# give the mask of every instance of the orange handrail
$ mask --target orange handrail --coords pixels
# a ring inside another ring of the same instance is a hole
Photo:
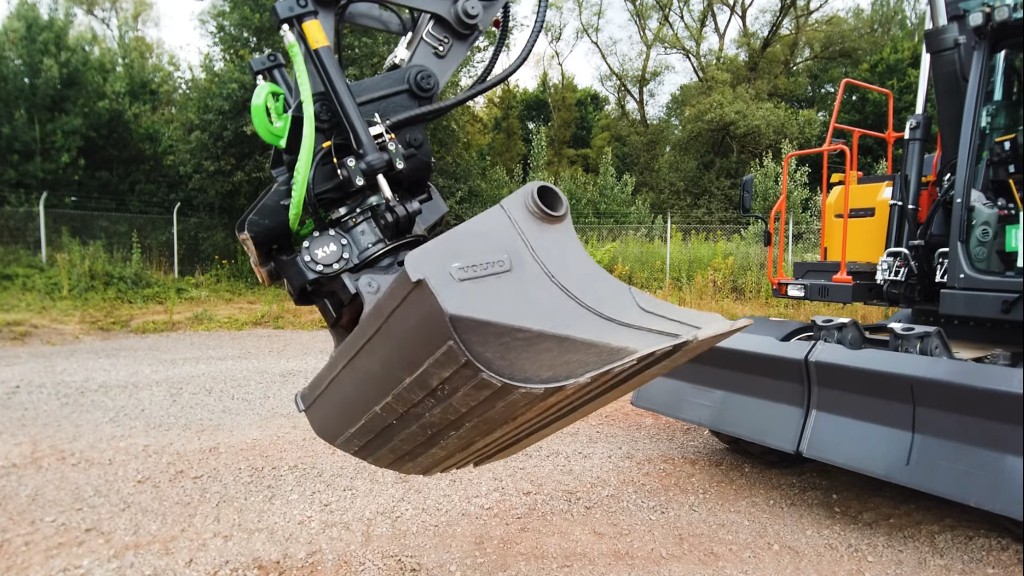
[[[847,146],[838,144],[811,149],[791,152],[783,159],[781,190],[780,197],[770,212],[768,221],[769,231],[775,227],[776,217],[780,215],[779,223],[778,244],[773,234],[767,257],[767,273],[768,279],[772,286],[777,289],[779,281],[792,279],[784,276],[784,269],[783,265],[785,250],[786,213],[788,190],[789,166],[792,157],[816,154],[826,155],[830,152],[843,152],[845,161],[844,196],[844,211],[843,236],[840,269],[833,277],[833,282],[852,283],[852,279],[847,272],[846,263],[848,218],[849,214],[849,197],[851,166],[851,152]],[[774,247],[778,246],[776,259]]]
[[[884,140],[887,146],[887,171],[892,174],[893,148],[895,141],[903,137],[904,133],[894,131],[894,96],[890,90],[850,78],[846,78],[840,84],[823,147],[831,146],[836,129],[851,133],[853,149],[852,154],[852,166],[848,166],[844,178],[847,194],[850,174],[859,174],[859,142],[861,135]],[[885,133],[850,126],[838,122],[842,102],[848,86],[860,88],[883,95],[887,98],[887,121]],[[825,243],[827,220],[826,207],[828,191],[828,151],[823,154],[821,194],[821,226],[819,248],[819,257],[822,261],[826,258]],[[846,223],[844,219],[843,245],[846,245]],[[845,271],[845,247],[840,268]]]
[[[770,231],[774,231],[776,218],[780,214],[778,242],[773,233],[767,256],[767,277],[773,288],[777,289],[780,280],[793,280],[784,276],[785,221],[788,191],[788,167],[792,157],[821,153],[822,157],[821,198],[821,224],[819,250],[819,259],[826,260],[825,241],[828,222],[827,203],[829,188],[828,158],[830,153],[842,152],[844,156],[843,224],[839,271],[832,278],[833,282],[850,283],[854,282],[847,269],[847,253],[849,214],[849,200],[851,180],[859,176],[859,154],[860,140],[863,136],[884,140],[886,144],[887,171],[891,174],[893,170],[893,148],[896,141],[903,138],[905,134],[894,130],[894,96],[890,90],[846,77],[840,84],[825,140],[822,147],[788,153],[784,160],[780,197],[769,214],[768,226]],[[860,88],[883,95],[887,98],[887,121],[885,133],[838,123],[843,98],[848,87]],[[844,144],[835,143],[834,136],[837,129],[850,133],[852,150]]]

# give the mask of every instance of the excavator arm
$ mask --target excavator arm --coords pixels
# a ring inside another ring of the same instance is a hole
[[[339,449],[376,466],[409,474],[431,474],[492,462],[513,455],[706,350],[747,325],[710,313],[680,308],[618,281],[592,260],[574,233],[568,198],[551,182],[531,182],[512,192],[497,205],[448,231],[441,228],[447,209],[441,193],[430,183],[433,160],[426,128],[429,122],[502,84],[526,61],[543,27],[547,0],[540,0],[525,46],[509,67],[491,76],[510,26],[510,6],[497,0],[396,0],[388,3],[285,0],[274,3],[269,15],[279,27],[286,53],[271,53],[251,60],[257,86],[252,99],[253,128],[271,147],[271,182],[239,220],[235,233],[249,255],[256,276],[267,286],[282,284],[297,306],[317,306],[336,346],[319,373],[295,397],[317,436]],[[398,43],[377,76],[350,82],[338,54],[340,22],[395,34]],[[458,95],[444,100],[439,96],[488,26],[498,26],[497,46],[481,75]]]

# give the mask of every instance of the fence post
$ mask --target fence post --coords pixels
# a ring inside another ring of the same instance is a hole
[[[45,190],[44,191],[39,202],[39,218],[40,228],[41,250],[41,255],[42,261],[45,265],[47,260],[46,245],[45,214],[45,200],[49,192]]]
[[[795,223],[793,216],[791,211],[789,215],[788,230],[788,259],[790,268],[788,269],[792,270],[793,262],[793,230]]]
[[[178,251],[178,237],[177,214],[181,203],[180,201],[175,204],[172,217],[173,223],[172,227],[173,235],[174,277],[179,278]]]
[[[665,279],[665,287],[668,288],[670,280],[671,245],[671,213],[669,210],[667,213],[666,240],[666,256]]]

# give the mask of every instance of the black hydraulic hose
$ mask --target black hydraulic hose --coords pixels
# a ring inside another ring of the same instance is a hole
[[[509,67],[486,82],[472,86],[459,95],[448,100],[435,103],[399,114],[389,119],[385,123],[390,129],[397,129],[407,125],[429,120],[438,117],[467,102],[487,92],[504,82],[525,64],[543,29],[548,4],[548,0],[538,0],[537,13],[533,28],[521,52]]]
[[[473,83],[475,85],[484,82],[491,73],[496,65],[507,39],[510,27],[509,18],[510,20],[510,3],[506,3],[502,8],[501,19],[501,26],[495,46],[489,59],[484,69]]]
[[[924,222],[917,232],[916,240],[927,240],[930,236],[931,227],[943,203],[951,196],[954,189],[953,181],[940,188],[935,200],[932,204],[927,214]],[[944,163],[936,173],[936,179],[939,175],[946,174],[955,164],[956,160],[955,158]]]
[[[903,215],[905,219],[900,235],[900,244],[902,248],[908,248],[910,239],[917,235],[918,223],[918,216],[921,192],[921,181],[923,173],[923,163],[925,148],[930,132],[930,117],[926,114],[915,114],[910,117],[905,142],[904,172],[906,176],[904,183],[907,187],[903,196],[906,200]]]
[[[307,191],[306,195],[307,207],[311,216],[319,228],[326,228],[327,224],[321,213],[314,190],[314,185],[316,173],[326,155],[330,149],[321,147],[316,153],[312,162],[310,171],[307,182]]]

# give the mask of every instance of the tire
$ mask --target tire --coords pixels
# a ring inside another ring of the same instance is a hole
[[[1024,541],[1024,522],[1007,517],[1000,517],[998,522],[1002,530],[1012,538],[1018,541]]]
[[[728,448],[767,464],[777,467],[790,467],[805,463],[808,460],[801,455],[786,452],[764,446],[712,430],[708,430],[713,436]]]
[[[721,433],[713,430],[709,430],[710,434],[726,446],[730,448],[736,448],[740,441],[738,438]]]

